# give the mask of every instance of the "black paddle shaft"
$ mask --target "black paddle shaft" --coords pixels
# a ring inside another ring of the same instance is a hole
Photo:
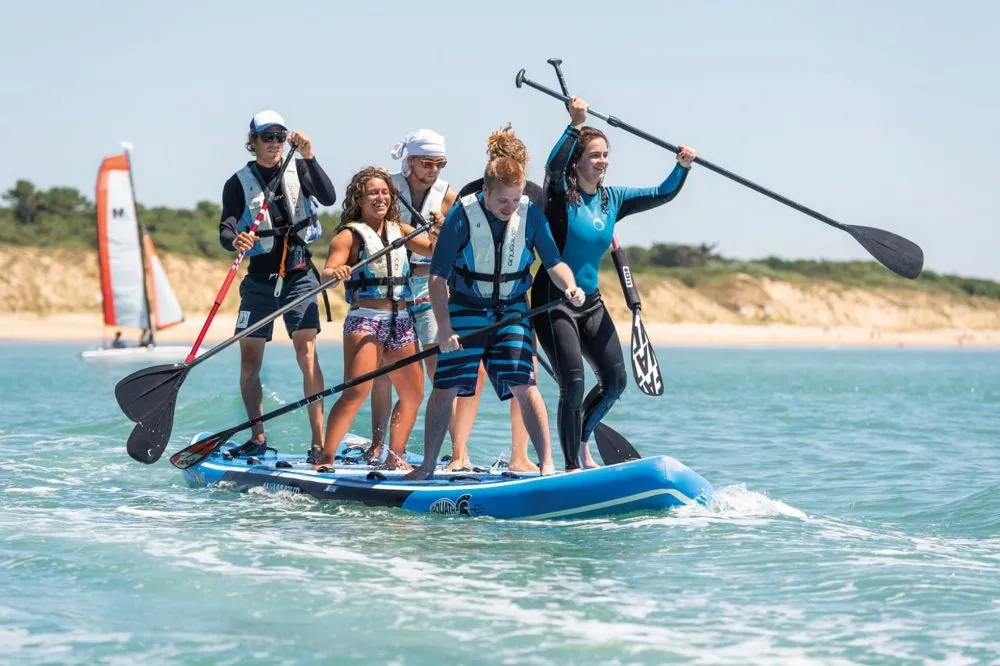
[[[628,307],[634,312],[641,308],[641,301],[639,292],[634,281],[623,249],[614,243],[612,257]],[[569,91],[561,68],[562,60],[558,58],[551,58],[546,61],[554,68],[563,96],[569,97]]]
[[[335,277],[312,289],[245,330],[214,347],[191,363],[182,363],[154,366],[137,371],[119,381],[115,389],[116,398],[122,410],[129,418],[137,423],[128,440],[126,448],[132,458],[145,464],[155,463],[163,453],[172,431],[174,410],[178,392],[191,368],[248,335],[307,299],[312,298],[323,289],[335,284],[340,279]],[[393,250],[403,246],[407,241],[430,228],[428,224],[405,198],[398,197],[420,223],[412,231],[352,267],[353,272]]]
[[[248,420],[238,425],[197,442],[171,457],[171,463],[181,469],[186,469],[195,465],[216,450],[233,434],[249,428],[358,385],[388,374],[404,367],[440,353],[439,345],[435,345],[387,366],[381,367],[335,386],[303,398],[259,417]],[[475,338],[479,338],[494,330],[543,313],[563,303],[565,299],[560,298],[529,310],[524,313],[515,313],[460,337],[460,342],[467,342]],[[211,445],[205,444],[212,441]]]
[[[695,157],[695,163],[826,224],[850,234],[886,267],[904,277],[913,279],[919,276],[923,265],[923,252],[915,243],[895,234],[876,228],[844,224],[700,157]],[[631,125],[612,115],[607,115],[588,108],[589,114],[605,121],[613,127],[619,128],[676,154],[680,151],[678,147]],[[567,104],[571,98],[525,77],[525,70],[521,69],[516,75],[515,84],[518,88],[526,85]]]
[[[207,351],[191,363],[189,367],[193,367],[211,357],[223,349],[250,335],[299,305],[308,299],[314,297],[320,292],[335,285],[341,281],[338,276],[325,281],[273,312],[268,316],[245,329],[224,342]],[[397,198],[411,211],[418,223],[411,232],[395,240],[380,250],[369,256],[351,268],[352,273],[389,253],[401,247],[410,240],[430,229],[429,225],[405,198],[401,196]]]

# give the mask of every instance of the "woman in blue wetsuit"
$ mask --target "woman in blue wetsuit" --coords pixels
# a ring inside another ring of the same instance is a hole
[[[548,357],[559,380],[558,432],[567,470],[597,466],[584,443],[626,387],[627,375],[620,343],[612,320],[598,290],[598,267],[611,242],[616,223],[628,215],[649,210],[673,199],[682,188],[695,155],[694,149],[681,145],[676,165],[660,186],[643,188],[603,185],[608,163],[608,140],[601,131],[585,125],[588,105],[574,96],[567,105],[572,121],[555,146],[547,163],[545,212],[564,261],[572,268],[578,284],[587,295],[583,306],[560,305],[535,319],[538,341]],[[563,292],[550,282],[544,270],[536,274],[531,294],[532,305],[537,306],[560,297]],[[584,357],[597,374],[598,384],[584,397]]]

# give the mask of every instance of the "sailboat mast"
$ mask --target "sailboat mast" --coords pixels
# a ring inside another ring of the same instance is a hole
[[[148,338],[150,344],[155,346],[155,337],[153,317],[153,313],[149,297],[148,280],[148,259],[146,255],[144,239],[145,230],[139,218],[138,205],[135,193],[133,171],[131,161],[131,154],[132,144],[122,141],[122,145],[128,166],[129,180],[139,240],[140,255],[143,277],[143,293],[146,305]]]

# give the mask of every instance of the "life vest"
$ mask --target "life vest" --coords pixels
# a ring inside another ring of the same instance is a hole
[[[420,210],[421,216],[430,223],[429,214],[440,210],[449,186],[446,180],[438,178],[425,195]],[[411,192],[405,176],[397,171],[390,176],[401,196],[405,197],[408,202],[413,203]],[[431,258],[410,252],[409,258],[411,265],[430,264]],[[403,204],[398,204],[401,222],[412,225],[412,214]]]
[[[471,194],[461,198],[460,202],[468,219],[470,235],[469,243],[463,248],[454,270],[478,297],[502,303],[510,300],[511,293],[520,281],[529,274],[535,254],[526,248],[526,234],[527,214],[530,203],[527,197],[522,196],[518,207],[507,222],[502,243],[495,243],[489,222],[476,194]]]
[[[322,229],[317,212],[317,204],[313,202],[312,197],[306,196],[302,193],[296,166],[290,165],[284,172],[282,178],[286,219],[292,219],[293,231],[304,244],[311,244],[322,235]],[[244,212],[237,225],[237,231],[245,231],[249,230],[261,209],[265,199],[262,185],[255,172],[253,166],[248,164],[236,172],[242,186],[246,203]],[[258,240],[246,255],[251,256],[269,253],[274,248],[274,236],[288,232],[286,227],[275,230],[272,221],[270,212],[265,212],[258,228]]]
[[[377,260],[366,265],[345,282],[345,299],[350,304],[366,299],[390,299],[395,302],[409,298],[410,294],[408,283],[410,269],[405,246],[400,246]],[[369,257],[401,237],[400,228],[395,222],[385,221],[382,238],[370,226],[362,222],[353,222],[345,225],[361,237],[363,247],[359,255],[359,260]]]

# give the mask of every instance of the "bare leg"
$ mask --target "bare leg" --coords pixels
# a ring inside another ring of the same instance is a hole
[[[425,412],[424,458],[421,465],[404,476],[403,480],[418,480],[431,478],[435,470],[435,464],[450,423],[453,405],[457,389],[442,389],[434,388],[429,396]]]
[[[364,457],[369,460],[378,460],[381,454],[382,447],[388,429],[390,414],[392,407],[392,383],[388,376],[384,375],[373,380],[373,384],[371,400],[372,424],[371,444]],[[379,367],[385,364],[380,360]]]
[[[303,395],[306,396],[321,392],[324,388],[323,374],[319,363],[316,347],[317,329],[301,329],[293,332],[292,339],[297,361],[303,376]],[[311,430],[311,447],[319,447],[323,446],[323,433],[324,405],[323,401],[318,401],[308,405],[308,414]]]
[[[262,364],[266,341],[264,338],[253,338],[249,337],[240,340],[241,365],[240,370],[240,388],[248,419],[253,419],[261,416],[263,412],[262,403],[262,387],[259,374]],[[262,443],[266,438],[263,423],[258,423],[252,426],[251,439]]]
[[[528,432],[525,426],[520,403],[515,399],[510,401],[510,415],[512,446],[509,468],[513,471],[538,472],[538,466],[528,458],[527,450],[529,438]],[[537,356],[534,360],[536,377],[538,371]]]
[[[601,466],[594,460],[589,448],[589,442],[583,442],[581,445],[581,466],[584,468],[596,468]]]
[[[419,363],[412,363],[390,373],[389,377],[399,397],[392,414],[390,436],[390,451],[386,461],[386,469],[411,469],[410,465],[404,461],[403,456],[423,399],[424,387],[424,379],[422,369]],[[413,344],[396,350],[384,352],[385,365],[391,364],[417,353],[417,345]]]
[[[536,386],[522,386],[511,387],[514,396],[521,406],[524,424],[534,445],[539,460],[540,474],[545,475],[551,474],[555,471],[551,455],[551,444],[549,432],[549,426],[546,409],[541,393]]]
[[[455,400],[454,413],[451,425],[452,451],[451,461],[445,470],[450,471],[471,468],[472,466],[468,456],[468,442],[477,414],[481,398],[487,377],[484,365],[480,362],[475,395],[466,397],[459,397]]]
[[[372,381],[368,381],[343,391],[331,409],[327,424],[323,448],[317,467],[324,464],[332,464],[338,446],[352,425],[355,417],[370,393]],[[346,381],[377,369],[378,355],[379,344],[373,337],[360,333],[344,336],[344,376]]]

